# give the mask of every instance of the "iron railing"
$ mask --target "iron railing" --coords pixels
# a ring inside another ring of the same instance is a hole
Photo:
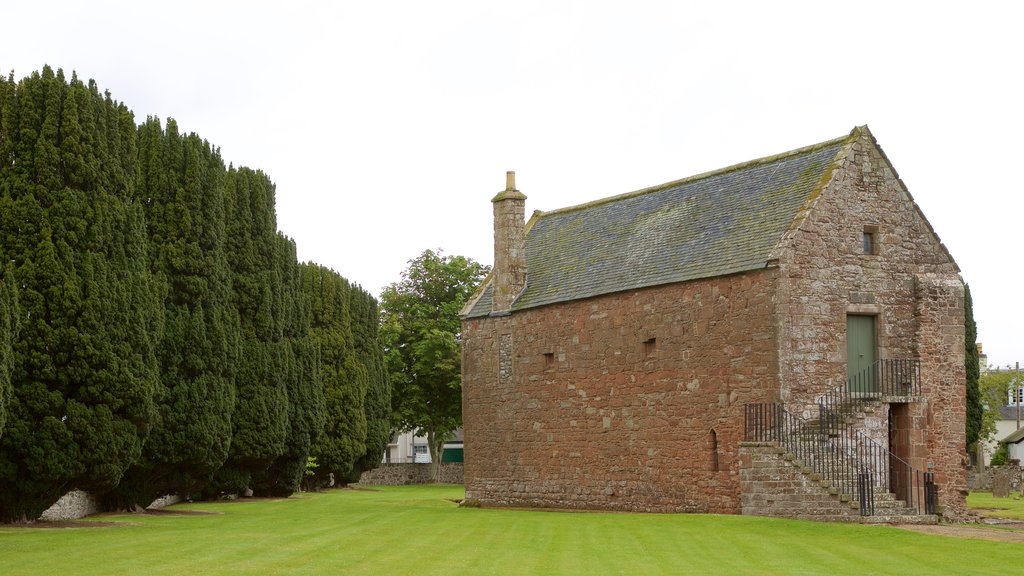
[[[918,471],[872,439],[852,427],[847,418],[835,419],[829,417],[816,421],[805,421],[790,414],[781,403],[747,404],[745,412],[745,433],[747,441],[776,443],[796,458],[800,463],[817,473],[841,493],[857,500],[862,516],[876,515],[876,494],[888,492],[919,513],[934,514],[936,510],[937,491],[932,474]]]
[[[898,397],[919,396],[921,391],[920,361],[916,359],[883,359],[875,362],[869,367],[856,374],[848,376],[846,389],[841,392],[861,396],[893,396]]]

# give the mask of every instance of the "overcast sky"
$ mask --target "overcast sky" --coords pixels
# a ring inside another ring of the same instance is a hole
[[[972,290],[980,340],[993,365],[1024,361],[1024,317],[1021,292],[1022,167],[1024,2],[630,2],[565,1],[377,2],[35,1],[5,4],[0,39],[0,69],[21,78],[46,64],[95,80],[142,119],[149,115],[175,118],[183,131],[193,131],[220,147],[225,161],[262,169],[277,183],[278,227],[298,242],[299,258],[330,266],[374,294],[398,278],[408,261],[430,247],[492,263],[491,197],[504,187],[505,170],[516,170],[518,188],[528,196],[527,212],[559,208],[660,183],[845,135],[856,125],[867,124],[956,261]]]

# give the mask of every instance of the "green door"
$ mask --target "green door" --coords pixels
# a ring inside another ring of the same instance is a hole
[[[871,369],[875,361],[875,317],[851,315],[847,317],[847,330],[848,382],[849,390],[853,392],[871,392],[875,391],[874,373]]]

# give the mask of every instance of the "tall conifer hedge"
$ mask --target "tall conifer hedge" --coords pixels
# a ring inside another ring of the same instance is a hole
[[[24,79],[0,78],[0,367],[0,521],[35,518],[68,490],[79,488],[102,496],[112,508],[143,506],[164,493],[235,493],[251,487],[259,494],[284,496],[299,488],[311,454],[320,459],[319,473],[343,481],[378,463],[390,434],[390,396],[377,329],[377,300],[330,269],[298,262],[295,243],[277,231],[273,182],[258,169],[225,167],[219,150],[195,134],[180,134],[176,123],[151,117],[138,126],[129,110],[96,87],[47,68]]]
[[[149,266],[163,302],[165,324],[157,347],[160,370],[160,385],[156,399],[159,417],[141,458],[133,466],[124,482],[107,498],[110,507],[144,506],[162,494],[199,491],[226,459],[232,438],[231,418],[235,403],[234,375],[238,352],[238,316],[232,301],[230,270],[227,263],[224,190],[225,168],[218,151],[194,134],[180,135],[175,120],[168,120],[165,131],[157,118],[150,118],[139,127],[139,153],[138,190],[144,201],[148,225]]]
[[[225,188],[228,209],[226,217],[228,238],[227,249],[234,303],[240,319],[240,355],[235,380],[236,401],[232,417],[232,439],[227,462],[215,473],[215,481],[208,492],[239,492],[249,486],[253,474],[263,473],[284,452],[289,425],[286,358],[281,300],[284,292],[276,224],[274,186],[264,173],[243,167],[238,169],[231,167],[227,172]]]
[[[0,144],[0,185],[5,201],[0,233],[19,288],[19,336],[14,345],[13,390],[5,432],[0,442],[0,520],[34,518],[72,487],[101,493],[117,485],[128,466],[138,458],[155,416],[153,399],[158,381],[154,342],[162,313],[148,271],[145,223],[141,199],[136,194],[136,124],[128,108],[73,77],[70,82],[47,67],[14,85],[10,77],[4,90]]]

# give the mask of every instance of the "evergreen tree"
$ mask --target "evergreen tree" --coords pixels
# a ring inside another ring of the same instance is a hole
[[[980,368],[979,354],[977,348],[977,328],[973,313],[973,302],[969,287],[965,283],[965,357],[966,379],[966,442],[968,450],[974,449],[980,437],[983,423],[983,408],[979,386]]]
[[[320,352],[322,381],[326,406],[326,423],[320,439],[314,446],[312,453],[317,459],[316,482],[324,486],[331,475],[339,484],[351,478],[356,462],[366,451],[367,425],[364,405],[369,379],[366,367],[357,359],[352,329],[350,292],[352,288],[347,281],[333,270],[314,264],[305,264],[304,285],[312,305],[312,319],[311,334]]]
[[[318,441],[326,419],[323,388],[321,380],[319,354],[310,335],[311,311],[308,296],[302,288],[302,269],[297,260],[295,243],[279,233],[278,238],[281,276],[283,289],[280,301],[283,326],[283,375],[286,382],[288,397],[288,433],[285,443],[285,452],[273,462],[266,472],[254,474],[253,491],[258,495],[285,497],[298,490],[306,469],[307,461],[313,444]]]
[[[240,319],[240,355],[235,381],[236,401],[232,419],[232,440],[227,461],[215,475],[215,482],[207,490],[208,496],[218,492],[238,493],[250,486],[252,474],[264,472],[276,458],[284,454],[288,428],[288,392],[284,366],[285,360],[281,299],[283,288],[278,253],[281,247],[278,243],[274,202],[274,186],[264,173],[247,168],[236,169],[229,167],[225,182],[227,203],[228,259],[231,270],[233,300]]]
[[[148,224],[149,265],[163,301],[165,324],[158,348],[161,380],[156,404],[160,417],[144,450],[143,457],[133,466],[120,486],[106,498],[109,508],[145,506],[155,498],[168,493],[199,491],[226,459],[231,441],[231,417],[235,403],[233,376],[237,360],[238,320],[231,297],[230,271],[227,264],[224,195],[225,168],[218,152],[195,134],[180,135],[175,122],[169,119],[165,131],[158,118],[150,118],[138,128],[139,144],[138,190],[144,202]]]
[[[364,401],[364,412],[367,425],[366,450],[359,459],[350,477],[350,481],[357,481],[360,474],[379,465],[392,436],[391,413],[392,413],[390,384],[384,362],[383,346],[379,336],[379,320],[378,303],[374,297],[357,286],[351,293],[352,298],[350,307],[355,353],[363,364],[368,374],[368,386]]]
[[[14,366],[7,425],[0,443],[0,520],[36,517],[70,488],[99,492],[115,487],[130,464],[138,457],[155,416],[153,397],[158,379],[153,344],[161,315],[147,267],[144,215],[133,184],[136,165],[136,125],[128,108],[73,77],[70,83],[47,67],[16,84],[9,78],[2,90],[0,180],[5,209],[0,217],[0,237],[18,287],[19,333],[14,343]]]
[[[12,390],[10,374],[13,367],[12,354],[12,343],[17,333],[17,309],[16,286],[13,281],[11,272],[0,269],[0,438],[2,438],[7,416],[7,408],[12,394]],[[6,208],[4,199],[0,196],[0,211]],[[4,254],[0,252],[0,258]]]
[[[13,271],[4,269],[4,264],[10,260],[4,248],[5,244],[0,244],[0,439],[2,437],[7,418],[7,409],[13,392],[10,376],[13,365],[13,357],[12,345],[17,329],[17,311],[16,284],[13,278]],[[6,168],[3,159],[9,157],[13,152],[9,150],[10,140],[5,136],[10,133],[10,124],[13,120],[13,100],[15,85],[13,76],[8,79],[0,78],[0,169]],[[13,209],[10,198],[5,194],[0,194],[0,214],[11,214]]]

